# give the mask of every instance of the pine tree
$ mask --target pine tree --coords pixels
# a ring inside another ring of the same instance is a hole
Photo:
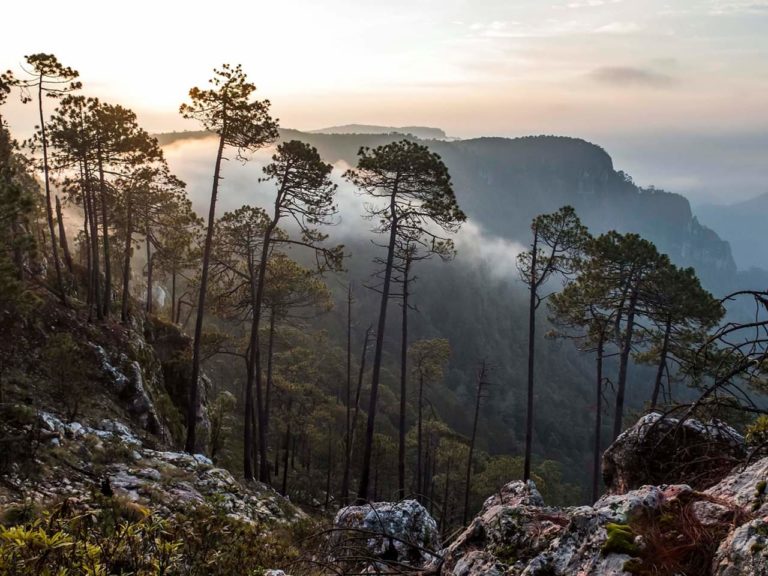
[[[214,230],[216,207],[222,163],[226,147],[235,147],[240,158],[246,153],[266,146],[277,138],[277,124],[269,114],[269,101],[254,100],[252,96],[256,89],[255,85],[249,82],[240,65],[233,67],[225,63],[221,69],[214,69],[214,76],[210,81],[211,89],[192,88],[189,93],[190,103],[181,105],[180,112],[184,118],[198,120],[206,130],[213,132],[218,136],[218,146],[214,166],[213,181],[202,260],[193,348],[193,356],[187,422],[186,451],[192,453],[196,448],[196,427],[198,407],[198,385],[201,357],[200,349],[203,331],[208,274]]]
[[[530,250],[521,254],[518,259],[518,267],[521,279],[529,288],[528,366],[525,451],[523,480],[530,479],[533,435],[533,417],[536,310],[547,296],[541,294],[542,287],[555,275],[568,276],[574,271],[588,236],[586,228],[582,225],[573,208],[568,205],[554,213],[537,216],[531,224],[533,238]]]
[[[24,69],[29,77],[16,83],[23,89],[23,101],[27,102],[32,100],[31,92],[35,90],[38,105],[40,142],[42,151],[42,165],[46,202],[46,213],[57,286],[61,301],[66,305],[66,296],[56,240],[49,173],[48,142],[43,102],[43,96],[55,99],[59,98],[63,95],[81,88],[81,83],[75,79],[79,77],[79,72],[71,68],[63,66],[53,54],[38,53],[25,57],[29,70]]]
[[[384,264],[380,306],[373,364],[373,369],[364,454],[358,498],[365,501],[369,498],[375,422],[387,313],[397,241],[405,237],[425,248],[440,251],[451,242],[435,233],[431,223],[449,233],[457,230],[466,217],[458,206],[447,169],[437,154],[430,152],[426,147],[407,140],[402,140],[373,149],[363,148],[358,153],[359,158],[357,168],[347,172],[345,177],[373,199],[380,199],[368,207],[368,216],[377,221],[375,232],[388,235],[387,254]]]

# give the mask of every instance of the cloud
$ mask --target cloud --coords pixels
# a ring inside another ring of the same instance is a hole
[[[616,21],[599,27],[595,29],[595,33],[606,34],[630,34],[638,32],[642,30],[642,27],[638,24],[634,22],[624,22]]]
[[[670,86],[675,83],[675,79],[671,76],[649,69],[634,67],[609,66],[597,68],[589,74],[592,79],[602,84],[620,87],[638,87],[665,88]]]
[[[624,0],[582,0],[578,1],[574,1],[567,4],[567,8],[575,9],[586,8],[591,8],[604,6],[612,4],[617,4],[622,2]]]
[[[497,236],[488,233],[475,223],[470,221],[465,223],[454,239],[458,252],[457,259],[474,265],[483,264],[488,266],[496,278],[508,280],[514,280],[518,279],[517,262],[518,255],[526,250],[522,244]]]
[[[748,14],[768,14],[768,0],[729,0],[725,1],[719,0],[715,0],[711,2],[711,7],[709,13],[712,15],[721,15],[745,13]]]

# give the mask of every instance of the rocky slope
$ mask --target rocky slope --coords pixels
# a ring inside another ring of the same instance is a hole
[[[154,318],[137,317],[130,326],[108,321],[96,326],[83,320],[77,310],[65,309],[51,302],[43,304],[13,336],[23,348],[17,370],[8,370],[4,402],[0,404],[0,516],[16,507],[43,509],[66,500],[84,504],[103,494],[140,505],[160,516],[169,516],[204,504],[241,521],[259,523],[283,523],[304,517],[303,513],[269,487],[258,483],[243,483],[203,455],[209,425],[205,398],[211,382],[202,378],[203,401],[197,418],[201,439],[200,454],[191,455],[178,451],[183,435],[182,415],[186,410],[186,386],[189,376],[189,339],[177,327]]]
[[[215,466],[212,461],[202,454],[191,454],[165,449],[160,443],[142,439],[127,424],[107,418],[92,426],[75,421],[66,423],[52,413],[28,411],[26,415],[26,423],[16,422],[17,430],[39,440],[34,446],[36,473],[31,478],[21,466],[13,470],[4,477],[5,490],[0,491],[0,509],[23,502],[43,507],[64,500],[88,503],[96,493],[116,497],[142,506],[156,515],[169,516],[177,512],[186,512],[198,505],[209,505],[239,520],[258,523],[287,522],[304,517],[302,513],[272,489],[259,483],[241,483],[228,471]]]
[[[427,555],[425,543],[434,543],[438,533],[417,503],[401,503],[401,509],[387,504],[374,504],[365,512],[358,507],[342,510],[337,516],[337,529],[354,527],[380,533],[367,539],[371,566],[409,565],[414,570],[454,576],[492,575],[537,576],[588,576],[674,575],[705,576],[768,575],[768,457],[727,469],[722,464],[744,454],[743,438],[721,423],[682,422],[651,414],[626,431],[606,453],[606,466],[612,478],[608,492],[592,506],[564,508],[547,507],[533,482],[511,482],[488,500],[470,525],[441,551],[436,544]],[[675,483],[638,485],[665,466],[678,477]],[[667,458],[664,462],[662,452],[649,450],[650,446],[665,446]],[[699,451],[704,443],[714,448],[708,455]],[[387,556],[387,541],[398,543]],[[648,461],[653,458],[658,466],[649,472]],[[416,522],[402,522],[402,515],[420,520]],[[683,484],[682,472],[691,480]]]

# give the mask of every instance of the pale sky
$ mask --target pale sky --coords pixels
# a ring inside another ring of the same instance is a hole
[[[387,1],[300,0],[196,3],[163,0],[130,2],[42,0],[38,2],[11,2],[3,7],[4,28],[0,41],[0,67],[17,70],[26,53],[51,52],[80,71],[87,93],[133,108],[150,132],[197,128],[176,114],[190,86],[206,84],[211,68],[224,62],[241,63],[284,127],[307,129],[347,123],[438,126],[454,136],[558,134],[581,137],[602,145],[640,184],[665,187],[699,201],[737,199],[768,192],[768,0],[393,0]],[[18,133],[30,130],[32,111],[11,103],[5,113]]]

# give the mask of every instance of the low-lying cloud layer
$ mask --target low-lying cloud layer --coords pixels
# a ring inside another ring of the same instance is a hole
[[[598,68],[590,74],[591,78],[600,83],[607,85],[622,87],[636,87],[667,88],[675,83],[675,79],[671,76],[651,69],[625,66],[611,66]]]
[[[251,155],[249,162],[243,164],[232,158],[225,163],[217,204],[218,215],[234,210],[245,204],[266,207],[271,205],[274,191],[271,183],[259,182],[263,167],[270,161],[274,148],[270,146]],[[187,189],[196,211],[200,214],[207,213],[216,143],[215,137],[210,138],[178,141],[164,148],[165,154],[172,171],[187,184]],[[516,260],[519,253],[526,249],[521,245],[503,238],[487,234],[479,223],[470,221],[464,224],[454,239],[458,251],[457,260],[468,264],[485,263],[495,276],[501,279],[516,279]],[[343,162],[336,162],[332,177],[338,188],[336,197],[338,212],[333,224],[325,229],[334,243],[355,243],[361,239],[375,239],[372,229],[376,223],[364,217],[371,199],[360,194],[356,188],[342,177],[350,166]]]

